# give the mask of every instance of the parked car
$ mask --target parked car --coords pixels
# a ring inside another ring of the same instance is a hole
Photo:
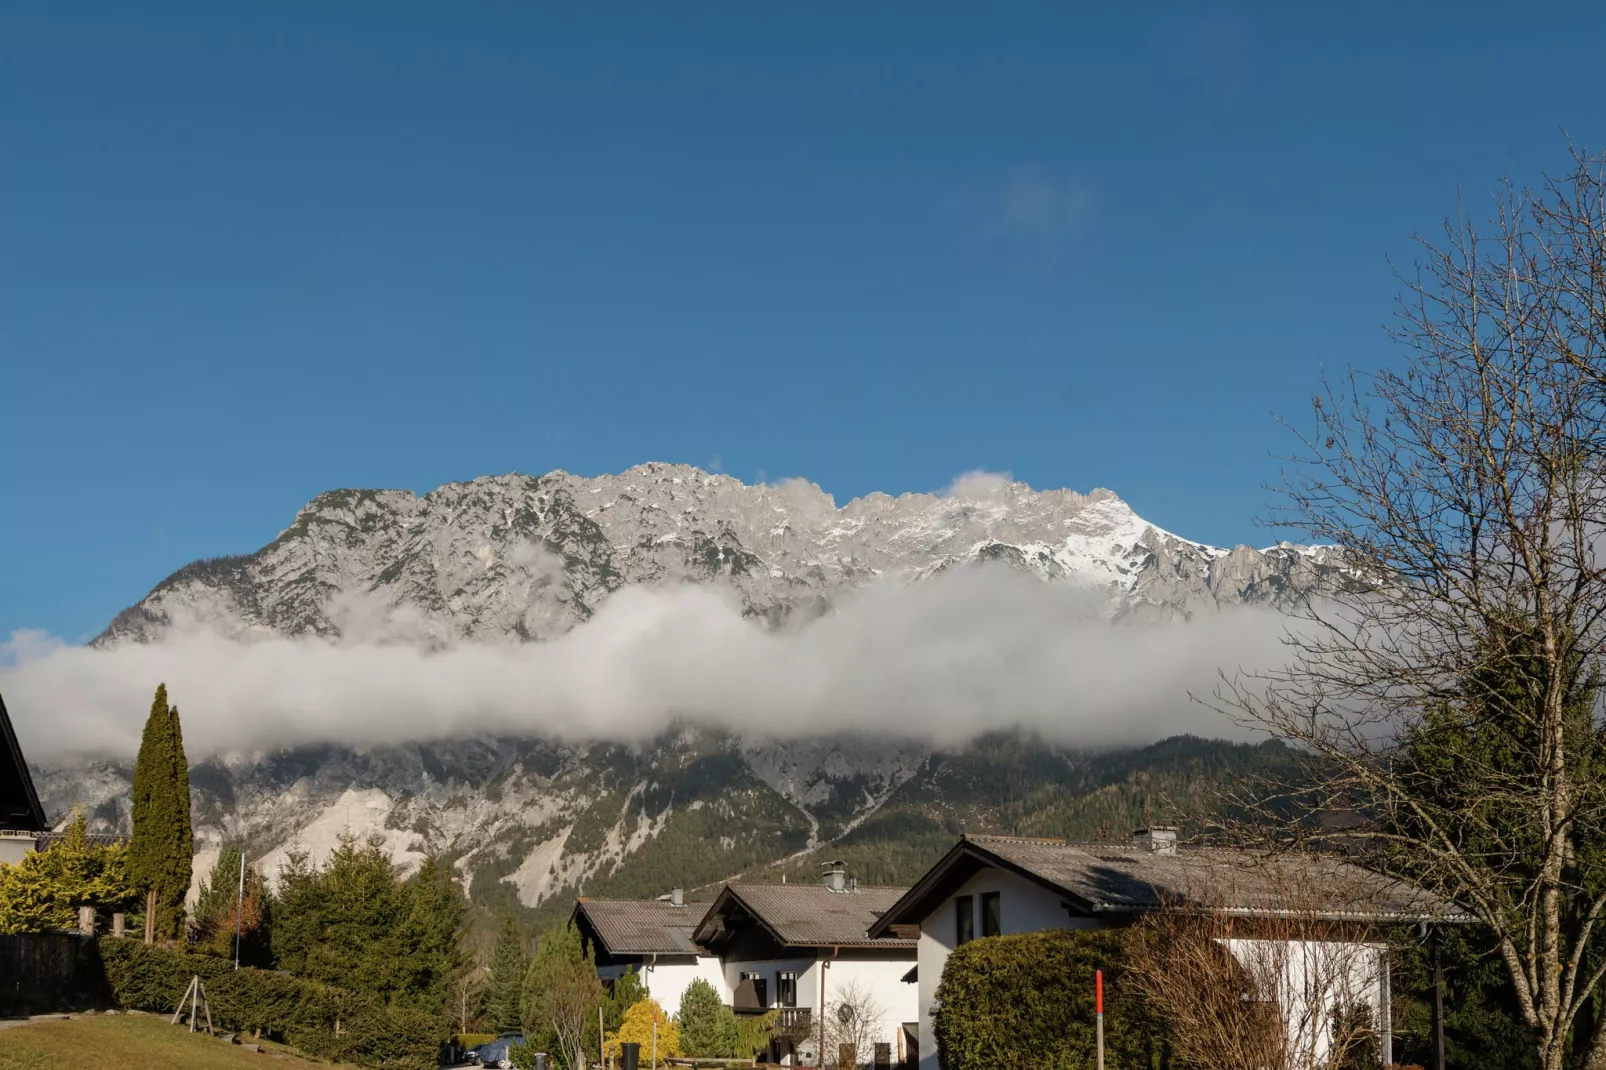
[[[471,1061],[488,1068],[510,1068],[514,1067],[509,1050],[512,1045],[526,1043],[523,1033],[513,1032],[500,1034],[496,1039],[480,1045],[468,1053]]]

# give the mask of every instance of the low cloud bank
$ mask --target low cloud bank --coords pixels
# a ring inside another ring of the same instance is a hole
[[[951,742],[1018,724],[1058,740],[1089,745],[1142,742],[1181,732],[1233,736],[1232,726],[1187,696],[1212,690],[1217,673],[1278,663],[1284,619],[1266,610],[1236,609],[1168,625],[1109,625],[1091,594],[998,568],[962,569],[910,587],[871,587],[827,615],[791,630],[765,632],[716,590],[626,588],[615,594],[595,617],[556,641],[538,644],[461,643],[433,652],[402,643],[226,638],[202,628],[177,628],[162,643],[93,650],[22,631],[0,646],[0,684],[25,749],[34,758],[134,752],[153,688],[163,680],[182,710],[187,748],[194,755],[318,742],[371,745],[484,733],[548,734],[574,738],[638,738],[680,719],[759,735],[804,736],[843,730],[872,731]]]

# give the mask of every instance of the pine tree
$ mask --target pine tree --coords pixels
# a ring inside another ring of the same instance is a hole
[[[177,706],[169,707],[165,684],[158,685],[142,737],[133,780],[132,803],[133,833],[129,849],[129,869],[135,885],[147,894],[147,936],[158,940],[173,940],[182,930],[184,899],[190,885],[193,857],[188,768]]]
[[[525,936],[510,908],[504,912],[493,951],[486,1007],[485,1027],[494,1034],[518,1030],[522,1025],[520,1000],[523,983],[528,964]]]
[[[737,1038],[738,1024],[732,1011],[727,1007],[711,984],[703,978],[697,978],[692,981],[682,994],[678,1016],[681,1046],[686,1054],[698,1057],[727,1058],[733,1055]]]
[[[193,912],[196,923],[195,948],[205,953],[232,959],[235,955],[238,935],[240,962],[264,967],[272,960],[268,952],[268,899],[262,874],[254,865],[245,867],[243,897],[239,888],[243,848],[237,844],[229,844],[222,849],[207,879],[202,882]]]

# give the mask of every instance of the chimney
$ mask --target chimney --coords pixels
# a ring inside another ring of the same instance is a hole
[[[670,899],[672,906],[676,907],[680,907],[684,906],[684,892],[682,887],[676,887],[671,890]]]
[[[1149,826],[1133,831],[1133,846],[1147,847],[1158,855],[1175,855],[1178,830],[1174,827]]]
[[[846,872],[844,864],[841,860],[837,860],[822,864],[822,882],[827,889],[834,892],[846,892]]]

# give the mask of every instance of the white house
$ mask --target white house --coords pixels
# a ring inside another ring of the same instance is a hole
[[[850,1028],[860,1042],[859,1060],[867,1066],[875,1057],[875,1044],[886,1044],[892,1060],[901,1065],[914,1031],[919,999],[912,975],[916,960],[916,931],[890,928],[872,937],[867,930],[906,891],[901,888],[860,886],[836,866],[817,884],[731,884],[724,887],[694,932],[696,943],[719,956],[733,1007],[741,1014],[780,1009],[769,1059],[782,1064],[818,1065],[822,1006],[835,1020],[826,1022],[825,1044],[838,1044],[844,1015],[857,1017]]]
[[[872,937],[918,925],[918,981],[919,1063],[921,1070],[938,1070],[938,1056],[933,1029],[936,990],[950,951],[972,938],[1059,929],[1122,926],[1153,910],[1197,908],[1264,923],[1314,917],[1343,922],[1351,938],[1341,942],[1292,939],[1229,939],[1223,944],[1249,973],[1271,978],[1292,1041],[1318,1059],[1329,1042],[1335,987],[1329,983],[1313,996],[1311,980],[1317,973],[1340,977],[1345,1000],[1367,1003],[1384,1039],[1384,1062],[1391,1062],[1387,956],[1378,925],[1430,920],[1465,920],[1457,912],[1415,890],[1328,854],[1275,858],[1241,849],[1178,846],[1174,829],[1139,830],[1131,844],[1074,844],[1062,840],[966,835],[929,871],[869,927]],[[1323,897],[1312,915],[1310,901],[1290,902],[1290,889]]]
[[[671,1014],[677,1012],[683,991],[698,977],[708,980],[728,1003],[732,997],[720,959],[694,943],[691,934],[710,904],[686,902],[678,889],[665,899],[643,901],[578,899],[572,918],[584,941],[594,953],[599,977],[610,982],[634,967],[645,984],[649,995]]]
[[[36,839],[47,827],[44,814],[40,804],[27,766],[14,733],[4,702],[0,698],[0,861],[16,862],[35,849]]]

